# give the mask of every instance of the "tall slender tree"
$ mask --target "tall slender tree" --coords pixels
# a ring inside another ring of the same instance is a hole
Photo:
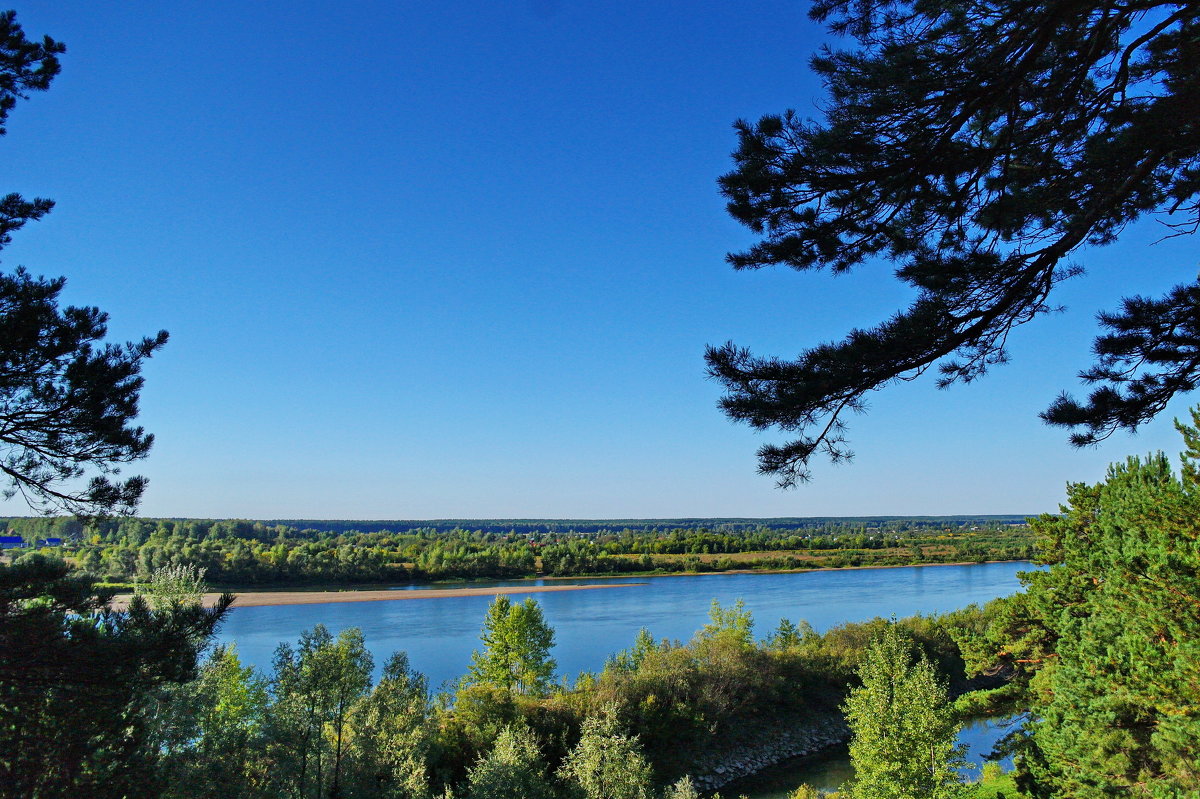
[[[156,795],[156,768],[161,752],[152,741],[150,715],[162,686],[187,682],[195,677],[198,658],[233,599],[225,594],[211,610],[182,600],[154,609],[138,596],[123,610],[110,606],[111,592],[97,591],[89,577],[73,574],[61,560],[37,558],[9,566],[0,565],[0,795],[36,799],[73,796],[110,797]],[[146,486],[145,478],[112,479],[122,465],[145,456],[154,439],[133,421],[138,413],[142,362],[167,342],[165,331],[134,344],[104,344],[107,316],[95,307],[58,307],[64,279],[36,278],[21,268],[0,273],[0,496],[20,496],[35,510],[86,515],[133,512]],[[12,11],[0,12],[0,136],[17,101],[48,87],[59,72],[64,45],[46,36],[40,41],[27,38]],[[0,249],[9,244],[13,233],[51,211],[52,201],[13,193],[0,197]]]

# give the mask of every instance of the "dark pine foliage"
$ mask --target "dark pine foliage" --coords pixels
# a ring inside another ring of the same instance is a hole
[[[100,344],[106,333],[107,315],[94,307],[58,307],[58,298],[66,280],[35,278],[19,267],[10,274],[0,273],[0,469],[5,499],[19,494],[34,508],[83,514],[133,511],[145,487],[145,478],[111,479],[120,465],[145,456],[154,438],[132,423],[138,412],[141,362],[167,342],[166,331],[130,345]],[[27,39],[12,11],[0,13],[0,136],[11,108],[30,91],[47,89],[60,67],[57,57],[66,48],[47,36],[40,43]],[[0,197],[0,249],[11,242],[11,233],[51,211],[52,201],[42,198],[28,200],[16,193]]]
[[[844,436],[846,411],[861,411],[868,392],[938,367],[941,386],[973,380],[1006,359],[1006,338],[1015,327],[1051,310],[1049,296],[1058,282],[1081,271],[1064,260],[1081,246],[1110,244],[1132,220],[1158,214],[1174,236],[1196,231],[1200,218],[1200,6],[1193,2],[1047,0],[1035,4],[993,0],[818,0],[810,14],[858,43],[851,51],[824,50],[811,61],[828,88],[823,122],[806,121],[792,112],[735,124],[740,141],[734,170],[719,180],[731,214],[763,239],[728,260],[738,270],[777,265],[842,273],[879,258],[893,262],[897,278],[918,290],[914,303],[872,329],[851,331],[842,341],[814,346],[793,360],[757,356],[731,343],[708,349],[709,372],[727,388],[721,406],[732,419],[793,434],[793,441],[760,449],[760,468],[786,486],[808,479],[810,456],[821,451],[836,461],[850,456]],[[1200,284],[1178,286],[1160,299],[1132,298],[1118,312],[1101,314],[1095,364],[1081,376],[1096,388],[1085,402],[1061,395],[1042,415],[1048,423],[1074,428],[1073,444],[1091,444],[1122,428],[1132,430],[1158,413],[1175,393],[1194,389],[1200,376]]]

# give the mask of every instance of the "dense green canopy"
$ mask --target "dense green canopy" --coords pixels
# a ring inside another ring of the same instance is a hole
[[[1161,453],[1112,466],[1103,484],[1071,484],[1062,515],[1041,517],[1034,526],[1043,537],[1042,558],[1051,569],[1026,574],[1027,591],[989,606],[990,626],[983,640],[967,646],[975,666],[1010,672],[1014,706],[1031,714],[1018,748],[1029,789],[1037,796],[1180,796],[1200,793],[1200,775],[1194,754],[1200,751],[1200,429],[1180,425],[1187,446],[1180,475],[1173,473],[1168,459]],[[1200,412],[1193,412],[1193,425],[1200,425]]]

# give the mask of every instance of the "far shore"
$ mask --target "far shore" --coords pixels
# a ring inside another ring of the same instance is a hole
[[[264,591],[236,592],[235,607],[276,606],[335,603],[405,600],[471,596],[487,596],[565,591],[604,589],[644,586],[646,583],[619,583],[597,585],[512,586],[415,589],[385,589],[330,591]],[[127,605],[131,594],[114,596],[113,606],[119,609]],[[208,593],[203,596],[203,605],[211,607],[222,594]]]
[[[446,588],[381,588],[330,590],[287,589],[283,590],[228,590],[236,596],[234,607],[274,606],[426,599],[468,596],[486,596],[635,587],[648,585],[644,582],[578,585],[544,585],[472,586],[468,583],[458,583],[462,587]],[[740,569],[715,572],[681,572],[601,575],[519,577],[531,582],[582,579],[604,579],[638,577],[686,577],[751,574],[772,574],[885,569],[933,566],[966,566],[990,563],[1024,562],[1020,560],[1003,561],[990,560],[905,564],[884,564],[838,567],[807,567],[792,569]],[[111,603],[115,609],[125,609],[131,594],[117,594]],[[222,594],[216,591],[203,595],[203,605],[211,607]]]

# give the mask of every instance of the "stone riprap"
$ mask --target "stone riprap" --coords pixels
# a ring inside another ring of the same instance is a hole
[[[753,774],[791,758],[813,754],[850,739],[850,729],[839,712],[813,716],[801,724],[780,724],[763,727],[743,736],[726,749],[697,757],[692,770],[692,779],[697,789],[705,792],[714,791],[736,780]]]

